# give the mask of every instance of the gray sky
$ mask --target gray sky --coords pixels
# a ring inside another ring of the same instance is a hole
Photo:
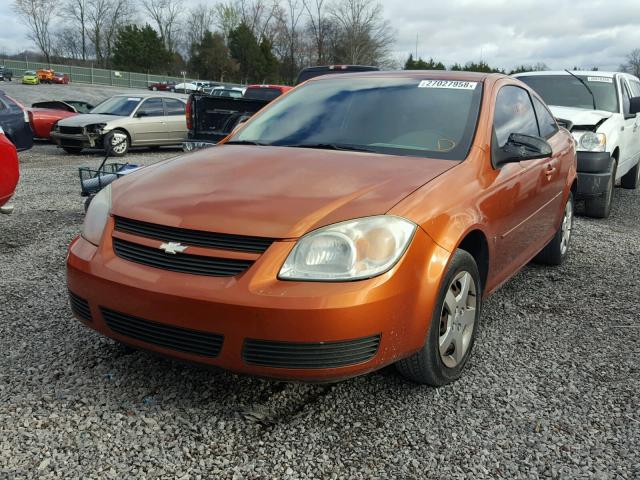
[[[627,53],[640,46],[640,0],[619,0],[615,2],[596,0],[468,0],[411,1],[382,0],[386,16],[396,30],[397,39],[393,47],[394,57],[403,62],[416,48],[416,34],[418,38],[418,54],[424,58],[432,57],[443,62],[448,66],[455,62],[463,63],[483,59],[491,65],[508,69],[516,65],[543,62],[555,69],[579,66],[586,68],[597,66],[602,70],[617,69]],[[16,53],[27,48],[35,49],[26,36],[26,29],[11,10],[11,0],[0,0],[0,52]],[[188,4],[199,0],[187,0]]]

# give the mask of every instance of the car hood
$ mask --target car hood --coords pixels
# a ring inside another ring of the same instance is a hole
[[[385,213],[401,200],[421,186],[459,163],[455,161],[353,152],[295,148],[221,145],[154,165],[122,178],[114,184],[112,210],[113,215],[169,226],[216,232],[277,238],[297,238],[311,229],[349,219]]]
[[[106,123],[121,120],[128,117],[111,115],[99,114],[80,114],[63,120],[62,119],[59,123],[60,126],[74,127],[83,127],[89,125],[100,123]]]
[[[553,106],[549,106],[552,113],[556,118],[569,121],[574,125],[595,125],[608,118],[614,115],[610,112],[601,110],[591,110],[580,108]]]

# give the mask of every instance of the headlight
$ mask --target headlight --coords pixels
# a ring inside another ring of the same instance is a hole
[[[82,236],[91,243],[98,246],[108,220],[111,206],[111,185],[108,185],[99,192],[92,200],[87,211],[83,227]]]
[[[300,238],[286,260],[279,273],[279,278],[289,280],[306,280],[339,281],[369,278],[384,273],[393,267],[404,253],[416,229],[415,224],[403,218],[387,215],[381,215],[342,222],[315,230]]]
[[[576,142],[577,150],[581,151],[604,152],[606,148],[606,137],[604,133],[597,133],[589,131],[574,131],[572,133],[573,137]]]
[[[94,124],[86,126],[88,132],[97,133],[101,133],[104,128],[106,127],[106,123],[102,123],[98,124]]]

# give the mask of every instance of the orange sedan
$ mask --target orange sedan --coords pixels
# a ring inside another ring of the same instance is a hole
[[[89,208],[81,236],[71,243],[68,258],[68,284],[73,312],[87,326],[128,345],[253,375],[309,381],[329,381],[363,374],[396,362],[401,373],[415,381],[439,387],[459,377],[470,355],[479,326],[482,301],[532,259],[558,265],[567,255],[572,230],[576,167],[574,142],[568,131],[559,127],[540,98],[524,84],[502,74],[424,72],[375,72],[324,77],[311,80],[273,102],[218,146],[152,165],[117,181],[97,194]]]

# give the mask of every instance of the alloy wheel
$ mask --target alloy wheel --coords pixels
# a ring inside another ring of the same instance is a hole
[[[439,329],[439,351],[442,362],[449,368],[454,368],[462,362],[470,346],[477,315],[477,286],[471,274],[466,271],[461,271],[454,278],[448,287],[441,313]]]
[[[563,219],[561,228],[562,234],[561,232],[562,238],[561,236],[560,251],[561,255],[565,255],[568,249],[569,243],[571,236],[573,225],[573,205],[570,199],[566,205]]]
[[[111,139],[112,151],[117,154],[122,154],[126,152],[127,148],[127,136],[123,133],[115,132]]]

